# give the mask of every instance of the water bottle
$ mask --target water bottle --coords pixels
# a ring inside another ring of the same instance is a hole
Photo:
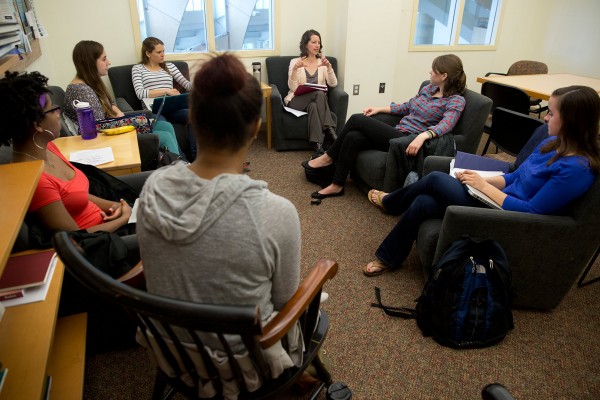
[[[253,75],[256,80],[260,83],[262,82],[261,79],[261,63],[259,62],[253,62],[252,65]]]
[[[74,99],[73,104],[76,107],[79,128],[79,132],[82,137],[82,139],[87,140],[96,138],[97,136],[96,126],[93,111],[90,106],[88,102],[82,102]]]

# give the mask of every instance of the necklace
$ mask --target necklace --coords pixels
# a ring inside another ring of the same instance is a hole
[[[36,160],[40,160],[45,161],[49,165],[54,168],[55,167],[53,163],[48,160],[44,160],[29,154],[22,152],[17,151],[13,149],[12,148],[12,152],[15,153],[27,156],[32,158]]]

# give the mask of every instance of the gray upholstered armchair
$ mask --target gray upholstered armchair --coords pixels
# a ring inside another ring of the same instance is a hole
[[[399,151],[404,151],[398,137],[390,140],[390,151],[366,150],[359,153],[356,164],[351,172],[352,179],[360,188],[366,192],[372,188],[389,192],[403,186],[407,171],[402,170],[395,155]],[[463,113],[452,133],[456,143],[456,149],[460,151],[475,154],[482,135],[485,122],[488,117],[492,104],[490,99],[476,92],[467,89],[464,96],[466,103]],[[373,116],[395,127],[401,117],[386,114]],[[419,90],[430,82],[425,80]]]
[[[269,84],[272,88],[271,100],[272,114],[272,137],[275,150],[292,150],[311,149],[308,139],[308,116],[297,117],[283,110],[283,99],[288,93],[289,89],[287,84],[289,63],[295,56],[279,56],[266,58],[267,73]],[[346,120],[349,97],[339,84],[336,88],[329,88],[327,96],[330,109],[333,117],[337,124],[337,133],[341,131]],[[337,75],[337,61],[335,57],[327,57]]]
[[[430,219],[421,224],[417,239],[417,249],[426,277],[431,267],[449,246],[453,241],[467,234],[474,237],[492,238],[499,242],[506,252],[513,274],[513,284],[516,294],[513,305],[517,307],[543,309],[552,309],[557,307],[594,255],[600,242],[600,214],[597,207],[600,202],[600,177],[595,182],[588,192],[571,204],[567,214],[563,216],[540,215],[494,209],[457,206],[448,207],[443,219]],[[448,171],[450,157],[428,157],[425,161],[425,173],[435,170]]]

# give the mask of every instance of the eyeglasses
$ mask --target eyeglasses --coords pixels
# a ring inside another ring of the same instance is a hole
[[[59,106],[55,106],[57,107],[54,107],[44,112],[44,114],[52,113],[57,112],[61,112],[61,107]]]

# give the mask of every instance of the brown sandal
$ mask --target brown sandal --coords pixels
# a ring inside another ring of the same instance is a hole
[[[391,267],[390,267],[379,260],[374,260],[366,265],[363,269],[363,274],[368,277],[372,277],[380,275],[386,272],[391,271]],[[377,270],[372,270],[374,268]]]
[[[386,194],[383,192],[375,189],[371,189],[368,193],[368,198],[371,204],[375,205],[378,208],[385,211],[385,209],[382,203],[382,194]]]

